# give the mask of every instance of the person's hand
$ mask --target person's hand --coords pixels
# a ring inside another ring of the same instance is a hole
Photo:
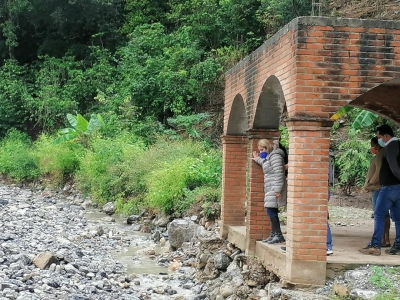
[[[288,164],[285,164],[284,169],[287,170],[288,170]]]
[[[259,157],[258,152],[257,151],[253,151],[253,160],[254,160]]]
[[[281,193],[277,192],[275,194],[277,198],[281,198]]]

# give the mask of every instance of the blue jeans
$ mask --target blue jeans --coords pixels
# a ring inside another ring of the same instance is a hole
[[[372,200],[373,210],[375,210],[376,204],[377,199],[379,194],[380,189],[372,191]]]
[[[380,189],[372,191],[372,201],[373,209],[375,212],[376,203],[379,193]],[[387,217],[391,216],[389,214],[389,212],[387,212],[386,217]]]
[[[332,250],[333,248],[332,239],[332,235],[329,223],[327,223],[327,243],[326,241],[327,250]],[[330,199],[330,189],[328,186],[328,203]]]
[[[389,209],[391,211],[392,219],[395,224],[396,236],[394,246],[396,247],[400,247],[400,183],[399,185],[383,186],[380,190],[376,203],[374,211],[374,232],[371,241],[370,245],[376,246],[380,248],[384,232],[385,223],[385,219],[388,214]]]
[[[332,250],[333,246],[332,241],[332,235],[329,223],[327,223],[327,240],[326,247],[327,245],[327,250]]]
[[[278,212],[279,212],[278,208],[266,208],[267,215],[271,218],[278,216]]]

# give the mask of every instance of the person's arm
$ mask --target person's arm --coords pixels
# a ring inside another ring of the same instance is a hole
[[[371,176],[367,183],[366,182],[366,186],[373,186],[379,183],[379,176],[380,170],[382,163],[382,156],[378,157],[379,156],[375,157],[371,164],[369,174],[371,174]]]
[[[392,141],[386,148],[386,158],[388,162],[390,168],[393,174],[400,180],[400,167],[398,164],[397,158],[399,154],[399,142],[397,141]]]
[[[260,165],[262,165],[265,160],[266,159],[261,158],[258,153],[257,151],[253,151],[253,158],[251,159],[255,160],[253,161]]]
[[[271,165],[274,171],[274,174],[276,183],[273,188],[274,192],[280,194],[283,190],[284,183],[285,181],[284,162],[284,158],[280,154],[276,153],[270,158]]]

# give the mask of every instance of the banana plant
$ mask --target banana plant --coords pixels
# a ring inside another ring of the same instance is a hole
[[[90,119],[88,122],[80,113],[75,116],[71,114],[67,114],[67,119],[71,126],[72,127],[65,128],[58,131],[59,136],[53,142],[54,144],[58,144],[69,141],[75,140],[79,140],[85,145],[87,144],[87,140],[89,136],[93,135],[93,134],[106,126],[102,117],[100,114],[92,114]]]
[[[351,125],[352,129],[357,130],[358,130],[362,127],[367,127],[372,125],[374,121],[378,118],[378,115],[369,111],[365,110],[361,110],[358,114],[355,119]],[[346,106],[344,106],[330,118],[331,120],[335,121],[342,117],[354,109],[354,107]]]

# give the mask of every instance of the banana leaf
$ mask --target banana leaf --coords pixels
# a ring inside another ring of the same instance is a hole
[[[344,106],[330,118],[331,120],[335,121],[339,119],[345,115],[349,112],[355,108],[353,107],[348,106]]]

